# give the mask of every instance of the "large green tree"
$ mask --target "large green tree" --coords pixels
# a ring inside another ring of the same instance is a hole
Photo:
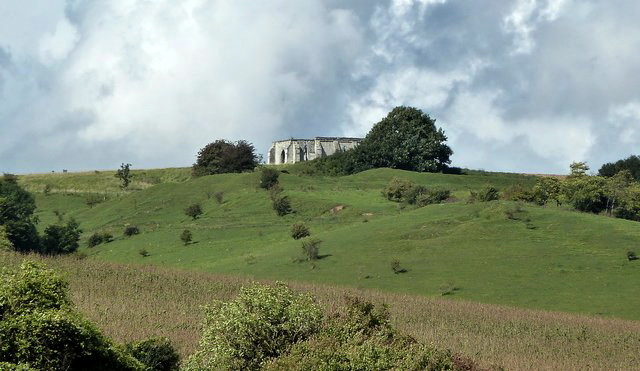
[[[0,226],[4,226],[7,237],[15,250],[23,252],[37,250],[39,247],[39,240],[35,225],[38,219],[33,215],[36,208],[35,201],[32,195],[19,186],[15,177],[16,176],[6,175],[0,179]]]
[[[399,106],[395,108],[383,119],[373,126],[357,150],[357,163],[371,168],[386,167],[415,171],[428,172],[442,171],[450,162],[450,156],[454,153],[446,143],[447,138],[443,130],[435,126],[435,120],[419,109],[412,107]]]
[[[236,173],[253,170],[258,164],[259,158],[255,151],[255,147],[249,142],[242,140],[236,142],[232,142],[225,140],[217,140],[202,148],[198,153],[196,162],[191,169],[194,176],[200,176],[225,173]]]

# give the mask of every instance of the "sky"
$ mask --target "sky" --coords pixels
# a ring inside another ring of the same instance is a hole
[[[452,165],[487,170],[538,173],[566,173],[572,161],[587,161],[595,171],[604,163],[640,152],[640,0],[378,0],[269,0],[1,0],[0,5],[0,172],[26,173],[71,170],[115,169],[124,161],[136,168],[190,166],[200,148],[216,139],[249,140],[265,155],[271,141],[293,137],[336,136],[363,136],[396,105],[416,106],[433,118],[446,133],[453,151]]]

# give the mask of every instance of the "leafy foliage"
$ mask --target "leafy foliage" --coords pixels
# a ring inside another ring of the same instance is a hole
[[[122,163],[120,169],[118,169],[115,175],[121,182],[121,187],[122,189],[126,189],[129,185],[131,181],[131,177],[130,170],[131,164],[127,163],[127,164]]]
[[[451,370],[456,368],[451,355],[420,344],[410,337],[399,334],[391,325],[389,314],[386,307],[377,307],[371,303],[355,298],[348,298],[348,307],[337,316],[329,320],[318,333],[307,340],[294,344],[289,353],[272,360],[266,364],[265,370],[392,370]]]
[[[271,189],[274,185],[278,184],[279,173],[276,169],[269,167],[263,167],[261,171],[260,187],[264,189]]]
[[[241,140],[234,143],[226,140],[217,140],[207,145],[198,152],[196,163],[192,166],[192,172],[193,176],[200,176],[225,173],[236,173],[253,170],[258,164],[259,157],[256,155],[254,146],[247,141]]]
[[[14,248],[11,242],[8,237],[5,226],[0,225],[0,251],[10,251],[14,249]]]
[[[437,128],[433,119],[417,108],[400,106],[395,108],[383,119],[374,126],[356,150],[357,163],[362,163],[369,168],[387,167],[414,171],[429,172],[435,172],[443,170],[450,161],[450,157],[453,152],[450,147],[445,144],[447,138],[442,129]]]
[[[124,236],[129,237],[136,235],[140,233],[140,228],[134,225],[130,225],[130,226],[125,227],[124,232],[123,231]]]
[[[316,238],[310,238],[302,241],[302,249],[307,260],[319,260],[319,245],[323,242]]]
[[[612,163],[606,163],[599,169],[598,174],[604,177],[611,177],[615,175],[621,171],[626,170],[630,173],[632,178],[636,181],[640,181],[640,156],[632,155],[627,158],[622,159]]]
[[[418,185],[408,180],[394,177],[382,191],[383,196],[389,200],[397,202],[404,202],[421,207],[431,204],[442,202],[450,197],[450,191],[445,189],[438,188],[430,189],[421,185]]]
[[[47,254],[66,254],[74,252],[78,249],[80,236],[82,232],[78,224],[74,219],[70,219],[66,224],[56,224],[48,226],[45,230],[42,240],[42,247],[41,252]]]
[[[4,226],[6,235],[14,249],[21,252],[38,251],[40,242],[35,225],[38,219],[33,215],[36,208],[35,200],[31,194],[18,185],[16,177],[5,174],[0,181],[0,226]]]
[[[203,214],[203,211],[200,204],[193,204],[184,209],[185,216],[186,215],[190,217],[194,220],[196,220],[199,216]]]
[[[478,191],[471,191],[469,201],[472,202],[488,202],[498,200],[500,197],[499,191],[495,187],[491,186],[486,186]]]
[[[300,222],[292,225],[291,230],[291,237],[296,240],[306,237],[310,236],[310,232],[308,227],[304,224],[304,223]]]
[[[183,245],[187,245],[192,242],[193,236],[191,231],[187,229],[186,229],[184,230],[183,230],[180,236],[181,241],[185,244]]]
[[[88,247],[94,247],[104,243],[108,243],[113,241],[113,235],[107,232],[95,232],[97,233],[92,234],[88,240],[87,243]]]
[[[123,352],[106,338],[90,323],[74,312],[68,297],[67,283],[58,275],[38,264],[31,262],[22,263],[19,272],[3,272],[0,276],[0,361],[16,365],[27,365],[35,369],[108,370],[142,370],[141,364]]]
[[[278,216],[285,216],[293,211],[288,196],[283,196],[277,193],[272,199],[272,207],[276,212]]]
[[[127,353],[131,355],[145,366],[146,370],[153,371],[178,371],[180,363],[180,356],[169,340],[166,338],[151,338],[146,340],[126,344],[125,349]]]
[[[184,370],[235,369],[257,369],[270,359],[286,353],[292,345],[304,340],[318,332],[322,323],[323,314],[313,299],[309,295],[295,293],[282,283],[275,286],[255,286],[241,289],[240,293],[236,299],[227,303],[217,302],[207,308],[203,333],[198,350],[186,363]]]

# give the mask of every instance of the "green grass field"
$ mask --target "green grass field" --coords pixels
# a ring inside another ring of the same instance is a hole
[[[268,193],[258,188],[258,173],[220,175],[189,179],[189,169],[136,171],[131,191],[122,192],[112,172],[21,176],[20,180],[27,189],[36,192],[41,229],[57,220],[56,213],[76,218],[84,229],[83,244],[94,231],[108,231],[117,237],[114,242],[91,249],[82,248],[91,258],[124,263],[151,264],[254,278],[307,282],[429,296],[435,296],[522,307],[640,320],[640,263],[627,261],[625,253],[640,246],[640,223],[575,212],[555,207],[520,206],[513,202],[465,203],[470,191],[490,183],[500,189],[518,183],[532,185],[536,177],[512,174],[474,173],[470,175],[425,174],[386,169],[379,169],[344,177],[316,177],[282,174],[279,181],[293,203],[294,214],[279,218],[272,209]],[[421,184],[451,189],[457,201],[423,208],[404,207],[383,198],[380,191],[395,176],[407,178]],[[302,254],[300,243],[289,236],[290,225],[303,220],[311,229],[313,236],[321,239],[320,252],[323,258],[313,263],[296,261]],[[183,214],[184,208],[195,202],[202,204],[205,213],[195,222]],[[193,232],[195,242],[185,247],[178,236],[186,228]],[[138,225],[143,233],[129,238],[122,237],[126,225]],[[93,207],[86,206],[86,198],[98,193],[105,201]],[[408,273],[393,274],[390,262],[396,258]],[[224,201],[219,205],[212,194],[224,191]],[[344,209],[334,214],[329,210],[343,204]],[[146,249],[151,255],[142,258],[139,249]],[[48,183],[52,191],[46,196],[42,191]]]

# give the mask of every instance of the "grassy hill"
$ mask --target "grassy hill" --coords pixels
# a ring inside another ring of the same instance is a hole
[[[229,174],[190,179],[188,169],[136,171],[132,191],[122,192],[112,172],[21,176],[20,180],[27,189],[37,192],[38,214],[41,228],[57,219],[57,215],[72,216],[81,222],[85,239],[95,231],[107,231],[117,237],[114,242],[91,249],[82,248],[91,258],[130,263],[151,264],[255,278],[319,283],[450,298],[640,320],[640,298],[637,294],[640,275],[640,263],[627,261],[625,253],[640,245],[640,224],[552,207],[540,207],[503,201],[467,204],[468,192],[489,184],[501,189],[514,184],[532,185],[535,177],[512,174],[475,173],[468,175],[423,174],[387,169],[378,169],[344,177],[316,177],[282,174],[279,181],[293,203],[294,214],[279,218],[272,209],[268,193],[258,188],[258,173]],[[452,189],[456,202],[417,208],[405,207],[382,198],[380,191],[392,177],[404,177],[421,184]],[[324,257],[313,263],[295,261],[301,254],[300,242],[289,237],[290,225],[303,220],[311,229],[313,236],[321,239],[320,252]],[[195,222],[183,214],[184,208],[195,202],[202,204],[205,213]],[[185,228],[193,231],[195,243],[184,246],[178,237]],[[143,233],[129,238],[121,237],[126,225],[138,225]],[[407,273],[393,274],[391,260],[398,260]],[[90,208],[86,198],[99,196],[104,201]],[[213,194],[224,191],[223,203],[219,204]],[[334,213],[329,210],[343,204],[344,210]],[[139,249],[146,249],[151,255],[142,258]],[[42,192],[48,183],[50,190],[48,196]]]

